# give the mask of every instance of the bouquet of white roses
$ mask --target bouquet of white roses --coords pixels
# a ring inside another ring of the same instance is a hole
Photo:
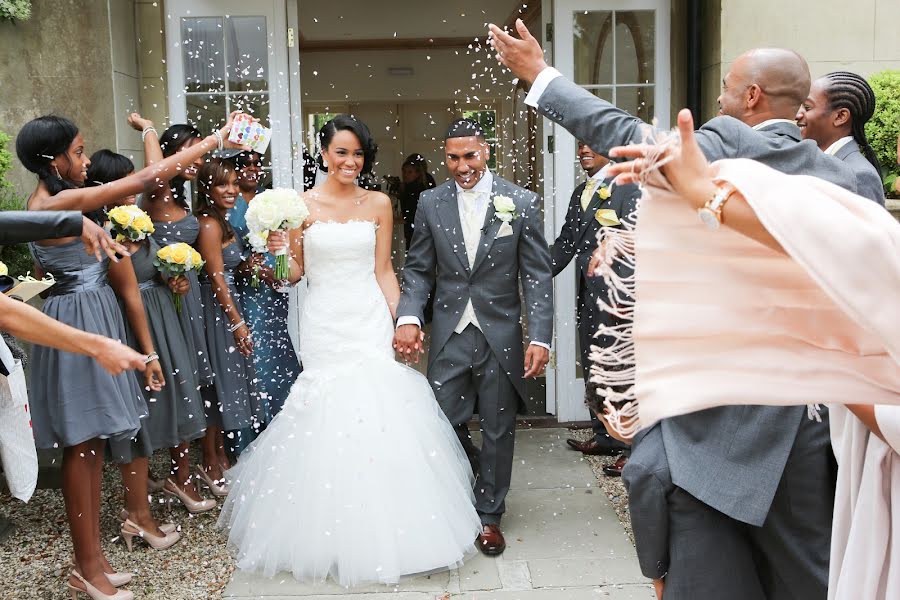
[[[294,189],[277,188],[270,190],[266,190],[256,196],[250,204],[246,213],[246,221],[249,232],[248,240],[255,252],[266,252],[268,232],[278,230],[290,230],[300,227],[309,216],[309,212],[305,204]],[[275,279],[286,280],[290,277],[290,267],[286,249],[276,255]]]
[[[135,205],[121,205],[106,212],[111,224],[111,231],[117,242],[129,241],[134,242],[142,241],[155,230],[151,219],[144,211]]]
[[[191,270],[199,271],[205,264],[200,254],[188,244],[181,242],[168,245],[157,251],[154,263],[160,273],[167,277],[177,277]],[[180,295],[173,292],[173,298],[176,309],[180,314],[181,310],[182,299]]]

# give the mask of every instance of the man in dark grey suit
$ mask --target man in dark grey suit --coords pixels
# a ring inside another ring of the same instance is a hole
[[[667,581],[667,600],[702,598],[691,593],[691,579],[711,582],[717,598],[741,599],[774,598],[826,598],[834,490],[834,459],[830,446],[827,413],[820,424],[807,418],[805,407],[740,407],[717,408],[662,421],[661,432],[676,493],[669,495],[671,535],[691,536],[695,555],[681,557],[688,563],[675,569],[676,556],[671,556],[672,567],[667,579],[677,575],[682,581]],[[809,91],[810,79],[807,63],[794,52],[778,49],[754,49],[737,58],[723,81],[719,116],[709,121],[695,135],[707,159],[752,158],[786,173],[818,176],[856,193],[856,175],[842,162],[821,152],[814,143],[802,140],[793,118]],[[651,127],[560,76],[545,63],[539,44],[518,20],[519,40],[491,25],[491,32],[499,60],[532,87],[526,102],[537,106],[539,111],[602,153],[614,147],[644,140]],[[724,553],[723,538],[741,543],[742,568],[739,576],[719,558]],[[755,586],[745,585],[749,578],[759,583]]]
[[[394,346],[403,355],[416,360],[421,347],[421,326],[429,293],[435,289],[428,376],[439,404],[453,426],[476,471],[475,506],[484,525],[477,544],[483,553],[496,556],[505,550],[505,541],[499,528],[512,471],[516,412],[524,406],[524,378],[538,376],[547,365],[552,334],[552,284],[549,250],[542,233],[543,225],[539,196],[499,177],[486,168],[490,150],[480,124],[465,118],[451,123],[445,142],[446,164],[453,179],[421,194],[415,226],[402,277],[402,293],[397,312],[398,318]],[[475,411],[479,414],[483,446],[476,450],[468,431],[468,423]],[[523,352],[521,283],[531,344]]]
[[[640,193],[636,185],[612,186],[611,179],[604,176],[608,159],[595,152],[585,142],[579,142],[577,154],[581,166],[588,175],[588,180],[576,187],[572,195],[563,226],[551,249],[553,276],[555,277],[575,259],[578,291],[576,314],[583,374],[586,385],[590,377],[589,358],[591,345],[607,346],[613,341],[596,337],[601,322],[609,326],[616,325],[617,318],[599,309],[598,300],[608,296],[608,289],[603,279],[589,276],[587,267],[598,243],[597,236],[601,224],[597,216],[599,210],[613,210],[617,218],[623,222],[632,217]],[[627,446],[610,436],[595,414],[591,412],[593,439],[586,441],[566,439],[569,446],[587,455],[618,454],[626,450]],[[622,277],[628,276],[630,269],[620,262],[615,265]]]

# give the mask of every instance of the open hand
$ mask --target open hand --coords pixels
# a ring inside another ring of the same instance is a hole
[[[91,356],[108,372],[113,375],[118,375],[127,370],[134,370],[145,371],[144,355],[140,354],[131,348],[113,339],[98,335],[91,346]]]
[[[118,262],[117,253],[123,256],[131,256],[126,248],[113,240],[105,230],[87,217],[83,217],[82,232],[81,238],[88,255],[94,255],[98,261],[102,261],[102,256],[101,252],[105,253],[112,261]]]
[[[544,58],[543,51],[538,41],[532,36],[522,20],[517,19],[515,24],[520,40],[493,24],[489,24],[490,42],[496,52],[496,57],[499,62],[511,70],[513,74],[529,86],[533,83],[539,73],[548,66]]]
[[[608,176],[615,176],[617,184],[639,183],[643,175],[656,164],[666,161],[659,168],[660,173],[665,177],[679,197],[689,201],[696,208],[703,206],[716,192],[710,165],[697,143],[694,133],[694,125],[691,113],[688,109],[682,109],[678,115],[678,128],[681,139],[680,149],[677,145],[669,145],[659,156],[659,147],[647,144],[639,144],[616,147],[610,150],[610,157],[634,159],[626,162],[611,163],[607,168]]]
[[[548,349],[542,346],[535,344],[530,344],[526,350],[524,362],[524,378],[533,378],[543,373],[549,361],[550,354]]]
[[[411,362],[418,363],[420,356],[424,351],[424,333],[419,326],[412,324],[400,325],[396,330],[393,343],[394,350],[401,355],[406,362]]]

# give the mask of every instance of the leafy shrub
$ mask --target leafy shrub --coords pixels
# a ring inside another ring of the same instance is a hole
[[[882,166],[886,193],[890,198],[896,195],[895,185],[900,173],[897,154],[898,135],[900,135],[900,71],[894,70],[887,70],[871,76],[868,80],[876,96],[876,109],[874,115],[866,124],[865,128],[867,136]]]
[[[12,21],[24,21],[31,17],[32,4],[31,0],[0,0],[0,19]]]
[[[25,210],[25,199],[19,196],[13,187],[4,177],[12,166],[12,154],[8,148],[11,138],[0,130],[0,211],[11,210]],[[33,262],[26,244],[13,244],[15,245],[0,246],[0,260],[7,265],[10,275],[14,276],[23,275],[33,270]],[[2,6],[2,0],[0,0],[0,6]]]

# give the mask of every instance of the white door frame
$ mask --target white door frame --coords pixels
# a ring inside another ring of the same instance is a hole
[[[574,79],[573,13],[577,11],[618,10],[655,10],[654,68],[655,72],[654,106],[660,127],[668,128],[670,120],[669,115],[671,79],[670,74],[670,38],[671,0],[553,0],[554,52],[552,64],[566,77]],[[558,419],[563,422],[589,419],[589,412],[583,401],[585,389],[583,378],[577,377],[576,361],[581,360],[576,354],[576,341],[578,334],[575,324],[577,293],[574,283],[574,262],[557,276],[554,294],[556,343],[555,348],[555,389]],[[557,225],[554,232],[548,233],[548,239],[552,240],[564,221],[576,178],[575,163],[576,139],[562,127],[545,120],[544,139],[549,135],[554,135],[553,159],[545,162],[545,206],[555,214],[545,216],[545,222],[554,221]]]
[[[269,95],[270,127],[274,130],[271,142],[273,185],[277,187],[293,187],[292,173],[295,169],[291,153],[293,129],[289,103],[293,82],[289,74],[299,70],[299,64],[295,62],[295,70],[288,69],[288,54],[286,13],[286,0],[256,0],[250,3],[243,0],[166,0],[166,31],[169,119],[171,123],[182,123],[187,121],[186,99],[184,92],[184,67],[181,46],[181,19],[186,17],[265,16],[267,25],[267,43],[269,51]],[[297,75],[297,90],[299,99],[299,75]]]

